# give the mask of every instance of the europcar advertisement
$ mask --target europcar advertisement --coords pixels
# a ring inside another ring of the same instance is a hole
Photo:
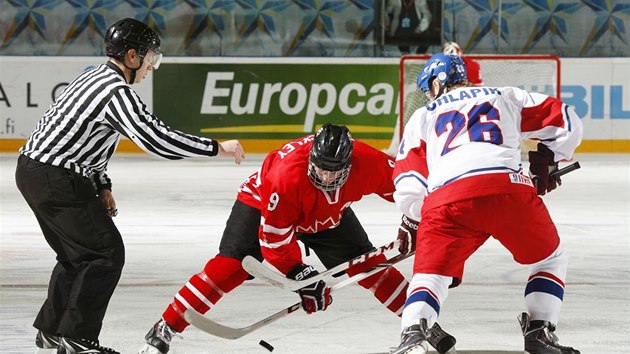
[[[398,110],[398,58],[218,58],[166,58],[158,70],[153,72],[141,83],[132,86],[151,110],[171,127],[192,134],[203,135],[222,140],[236,138],[243,142],[248,152],[267,152],[290,139],[314,132],[322,123],[331,122],[348,125],[355,136],[378,148],[388,147],[393,137]],[[574,108],[584,123],[584,139],[577,152],[630,152],[630,103],[627,99],[630,88],[630,61],[626,58],[562,58],[561,98]],[[86,67],[103,63],[104,58],[86,57],[24,57],[0,56],[0,152],[17,152],[55,98]],[[124,138],[118,150],[134,152],[141,150]]]
[[[278,139],[287,140],[311,133],[326,122],[348,125],[356,138],[383,140],[384,145],[391,140],[397,116],[398,67],[391,64],[349,64],[346,60],[345,64],[331,65],[327,63],[237,63],[164,63],[154,75],[154,109],[166,123],[193,134],[202,134],[221,139],[235,138],[244,139]]]

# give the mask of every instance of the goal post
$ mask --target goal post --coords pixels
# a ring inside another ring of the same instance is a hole
[[[512,86],[519,87],[531,92],[538,92],[560,98],[561,65],[559,57],[552,55],[464,55],[467,59],[476,61],[479,65],[483,86],[498,87]],[[403,128],[413,113],[418,109],[426,104],[424,94],[417,88],[416,79],[424,64],[431,57],[427,55],[406,55],[401,57],[399,65],[399,117],[392,142],[387,152],[393,153],[397,150],[398,144],[403,133]]]

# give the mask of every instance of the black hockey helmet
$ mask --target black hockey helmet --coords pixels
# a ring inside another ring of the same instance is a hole
[[[153,50],[156,54],[157,59],[152,64],[156,70],[159,65],[159,60],[161,56],[160,46],[161,42],[157,34],[149,27],[144,23],[131,18],[125,18],[114,23],[107,31],[105,38],[105,51],[107,56],[115,58],[122,61],[126,52],[130,49],[136,49],[143,60],[149,49]]]
[[[349,176],[351,165],[351,157],[353,149],[353,139],[347,127],[327,123],[322,126],[315,135],[309,157],[309,164],[308,175],[314,185],[319,188],[326,191],[331,191],[340,188],[347,180]]]

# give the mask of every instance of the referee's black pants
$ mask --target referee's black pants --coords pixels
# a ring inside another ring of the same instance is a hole
[[[124,263],[125,252],[122,237],[98,197],[96,189],[89,179],[69,170],[41,163],[20,154],[16,171],[16,182],[18,188],[34,213],[47,242],[56,254],[57,263],[53,269],[49,284],[47,297],[34,322],[34,327],[44,332],[73,338],[98,339],[107,306],[120,277]]]

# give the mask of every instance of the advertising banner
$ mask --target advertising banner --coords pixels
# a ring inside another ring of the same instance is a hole
[[[154,106],[159,115],[166,123],[188,132],[207,135],[219,139],[276,139],[287,140],[312,133],[324,123],[331,122],[348,126],[356,138],[382,140],[384,145],[391,140],[397,116],[398,69],[394,64],[350,64],[347,60],[342,64],[318,63],[217,63],[193,63],[163,64],[154,77]]]
[[[630,152],[630,58],[570,58],[562,60],[562,100],[575,108],[576,113],[582,118],[584,125],[584,141],[580,147],[580,151],[599,152]]]
[[[93,66],[105,63],[107,59],[100,57],[24,57],[0,56],[0,139],[13,138],[27,138],[39,120],[50,106],[54,100],[72,80],[79,76],[81,72]],[[148,75],[141,84],[134,85],[134,89],[148,106],[152,108],[152,75]]]
[[[158,70],[133,87],[159,118],[174,128],[191,134],[202,135],[222,140],[238,138],[243,142],[248,152],[267,152],[285,141],[314,132],[318,127],[327,122],[348,125],[355,136],[378,148],[390,146],[398,113],[398,59],[352,58],[220,58],[167,58]],[[630,58],[562,58],[561,99],[574,107],[584,122],[584,140],[578,152],[630,152]],[[0,152],[15,152],[24,142],[57,95],[85,68],[103,63],[105,58],[85,57],[14,57],[0,56]],[[127,140],[119,146],[127,151],[139,151]]]

